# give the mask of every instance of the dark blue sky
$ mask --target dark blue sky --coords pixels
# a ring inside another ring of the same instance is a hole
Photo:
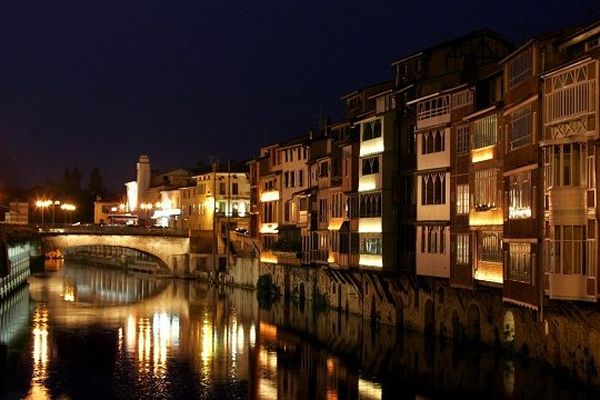
[[[27,1],[3,1],[0,16],[0,177],[9,184],[32,185],[60,176],[65,168],[79,165],[86,184],[91,167],[98,164],[108,186],[119,191],[122,183],[134,177],[135,162],[139,153],[147,153],[156,169],[193,165],[197,159],[247,158],[255,154],[260,144],[302,134],[318,120],[319,112],[336,120],[341,114],[339,96],[358,87],[392,78],[391,62],[417,49],[487,26],[519,42],[533,34],[600,18],[599,0],[417,1],[248,0],[132,1]]]

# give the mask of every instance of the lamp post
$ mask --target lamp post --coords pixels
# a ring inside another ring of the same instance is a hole
[[[60,205],[61,210],[65,211],[64,212],[68,213],[69,217],[69,224],[71,224],[71,219],[73,211],[77,210],[76,209],[76,206],[72,204],[66,203]]]
[[[54,201],[50,201],[50,203],[52,206],[52,227],[54,227],[55,223],[55,207],[60,205],[61,203],[60,201],[56,200]]]
[[[44,209],[48,207],[52,204],[52,201],[50,200],[37,200],[35,204],[37,208],[39,208],[41,211],[41,223],[42,229],[44,226]]]

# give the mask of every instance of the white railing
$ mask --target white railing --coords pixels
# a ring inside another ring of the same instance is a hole
[[[546,104],[546,124],[554,124],[593,112],[595,90],[594,89],[596,81],[594,80],[577,83],[563,88],[557,89],[545,96]]]

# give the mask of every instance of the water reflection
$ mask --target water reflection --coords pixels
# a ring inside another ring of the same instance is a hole
[[[37,400],[50,398],[46,384],[48,376],[49,347],[48,342],[48,311],[43,304],[36,307],[33,314],[33,330],[32,328],[33,342],[32,356],[33,362],[33,375],[31,381],[31,388],[27,397]]]
[[[259,310],[253,292],[225,288],[217,289],[197,282],[154,280],[150,277],[76,265],[67,263],[63,267],[32,276],[29,289],[35,306],[14,308],[10,318],[26,318],[20,337],[30,339],[5,341],[6,350],[1,365],[6,374],[0,397],[40,399],[100,398],[327,399],[370,399],[476,397],[505,398],[594,398],[583,386],[567,381],[563,375],[545,370],[535,363],[503,358],[492,352],[465,349],[448,343],[428,341],[421,336],[398,333],[387,327],[372,328],[354,316],[341,313],[313,314],[308,303],[302,308],[293,304],[276,303],[268,310]],[[3,316],[0,327],[9,326]]]

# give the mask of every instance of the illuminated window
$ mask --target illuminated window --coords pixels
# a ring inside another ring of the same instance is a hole
[[[382,131],[381,119],[376,119],[371,121],[367,122],[361,124],[361,135],[362,141],[365,141],[376,138],[381,137]]]
[[[469,151],[469,125],[458,126],[457,131],[457,154],[463,154]]]
[[[495,262],[502,262],[502,239],[503,235],[502,232],[497,232],[485,231],[481,233],[482,244],[481,249],[480,260],[484,261]]]
[[[525,283],[531,283],[531,257],[530,244],[526,243],[510,243],[509,248],[509,280]]]
[[[421,205],[437,205],[446,203],[446,183],[445,181],[446,173],[435,173],[433,174],[426,174],[421,176]]]
[[[436,129],[429,131],[422,133],[422,154],[428,154],[437,152],[441,152],[445,150],[445,134],[444,129]]]
[[[527,145],[531,143],[532,123],[532,118],[531,107],[528,106],[512,113],[510,119],[511,123],[510,138],[510,150],[512,150]]]
[[[520,83],[532,75],[532,62],[533,58],[532,49],[530,48],[522,53],[509,63],[509,87],[513,87]]]
[[[469,264],[470,258],[470,238],[468,233],[466,234],[457,234],[456,239],[456,263],[458,264],[465,265]]]
[[[362,238],[360,241],[360,254],[382,255],[382,238]]]
[[[473,146],[475,149],[484,147],[492,145],[497,143],[497,115],[492,115],[473,122]]]
[[[498,207],[497,206],[497,169],[488,169],[490,170],[476,171],[475,174],[475,182],[474,205],[475,210],[480,211],[484,211]]]
[[[552,266],[552,272],[566,274],[581,274],[585,275],[588,273],[587,246],[587,225],[560,225],[554,227],[554,240],[552,244],[554,252],[554,262]]]
[[[532,200],[531,173],[530,171],[510,176],[509,184],[510,188],[509,193],[509,218],[512,219],[529,218],[533,215],[531,210]]]
[[[461,184],[457,186],[457,199],[456,197],[457,214],[469,214],[469,184]]]

